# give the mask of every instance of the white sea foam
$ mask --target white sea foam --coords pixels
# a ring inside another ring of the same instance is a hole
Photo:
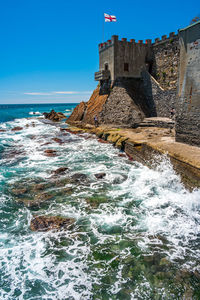
[[[41,115],[41,113],[37,111],[35,112],[29,112],[29,115]]]
[[[7,183],[12,184],[22,178],[41,178],[46,179],[51,175],[51,171],[63,165],[70,167],[70,174],[81,173],[88,174],[89,184],[77,186],[71,195],[66,195],[36,212],[20,206],[16,212],[9,212],[12,216],[10,223],[1,235],[0,261],[3,279],[7,284],[0,293],[1,297],[7,299],[15,298],[16,289],[22,290],[19,299],[26,297],[32,298],[34,285],[38,285],[38,293],[42,293],[44,299],[66,299],[72,296],[76,299],[95,299],[93,285],[102,285],[102,280],[112,261],[120,259],[122,261],[131,256],[130,246],[119,250],[116,246],[116,241],[121,241],[125,239],[137,244],[143,254],[149,255],[158,250],[175,263],[178,259],[183,263],[185,268],[192,270],[197,268],[197,263],[200,258],[200,251],[198,246],[198,239],[200,232],[200,189],[192,192],[186,191],[172,167],[168,159],[164,157],[154,170],[137,163],[131,163],[125,158],[118,157],[118,150],[109,145],[98,143],[96,139],[86,139],[73,135],[62,136],[58,127],[42,123],[36,119],[32,120],[23,119],[10,122],[6,127],[23,126],[23,130],[16,133],[8,130],[4,135],[4,144],[8,143],[10,147],[23,147],[25,159],[14,166],[10,167],[10,176],[5,169],[0,170],[0,175],[3,181],[7,176]],[[31,218],[36,213],[50,215],[59,215],[75,218],[76,222],[71,232],[60,232],[32,233],[29,228]],[[113,275],[115,279],[113,284],[107,285],[107,292],[116,295],[129,279],[123,277],[123,264],[119,262],[119,266]],[[132,299],[145,295],[143,299],[148,299],[151,291],[149,281],[144,276],[143,285],[139,284],[132,294]],[[94,258],[92,253],[108,251],[112,246],[115,254],[106,262]],[[93,209],[86,200],[95,197],[100,197],[109,199]],[[44,150],[49,148],[56,150],[59,155],[55,157],[44,157]],[[10,209],[11,205],[7,206],[8,198],[4,197],[1,203],[1,211]],[[65,144],[58,145],[51,137],[60,137],[65,138]],[[97,180],[93,174],[105,172],[106,176],[101,180]],[[168,250],[161,248],[166,238]],[[11,195],[9,201],[15,201]],[[99,267],[103,262],[104,268]],[[4,224],[7,224],[4,216]]]

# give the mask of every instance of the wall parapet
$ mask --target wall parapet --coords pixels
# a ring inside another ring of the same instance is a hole
[[[153,45],[153,46],[167,42],[169,42],[172,40],[176,39],[178,36],[179,35],[174,32],[170,32],[168,36],[167,35],[163,35],[161,38],[161,40],[159,37],[155,38],[154,42],[153,43],[151,39],[146,39],[145,42],[143,40],[139,40],[137,41],[134,39],[133,38],[128,41],[127,38],[121,38],[121,41],[117,35],[113,35],[111,39],[99,44],[99,51],[102,51],[109,47],[114,45],[116,43],[127,43],[128,45],[135,44],[147,46]]]
[[[159,37],[155,38],[155,40],[153,44],[152,44],[153,46],[156,45],[164,43],[169,42],[172,40],[176,39],[178,36],[179,35],[174,33],[176,32],[172,32],[168,34],[170,35],[169,36],[165,35],[162,36],[161,39]]]

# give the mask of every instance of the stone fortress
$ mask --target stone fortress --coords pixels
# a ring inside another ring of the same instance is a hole
[[[69,119],[69,121],[80,121],[93,124],[93,116],[97,113],[100,124],[109,124],[123,127],[136,128],[145,118],[158,117],[170,117],[170,112],[173,107],[176,111],[175,130],[176,141],[182,142],[194,145],[200,146],[200,21],[197,22],[177,32],[179,34],[170,33],[169,36],[163,35],[162,39],[156,38],[154,43],[149,39],[144,42],[140,39],[137,43],[133,38],[129,41],[124,38],[120,40],[114,35],[111,39],[104,43],[99,44],[99,71],[95,73],[95,80],[99,81],[99,85],[87,103],[81,102]]]

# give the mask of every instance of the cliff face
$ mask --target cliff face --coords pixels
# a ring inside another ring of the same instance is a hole
[[[78,121],[81,121],[85,123],[94,124],[94,117],[95,115],[99,116],[99,115],[102,110],[102,108],[106,101],[108,97],[108,94],[102,95],[99,94],[99,87],[97,87],[94,91],[92,95],[87,103],[82,102],[78,105],[76,107],[71,115],[66,122],[71,123]]]

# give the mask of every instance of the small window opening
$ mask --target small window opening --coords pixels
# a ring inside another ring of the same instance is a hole
[[[169,54],[167,53],[169,52],[165,51],[165,55]]]
[[[106,71],[107,69],[108,71],[108,63],[106,63],[104,67]]]
[[[129,64],[128,63],[124,63],[124,71],[127,71],[128,73],[129,69]]]

